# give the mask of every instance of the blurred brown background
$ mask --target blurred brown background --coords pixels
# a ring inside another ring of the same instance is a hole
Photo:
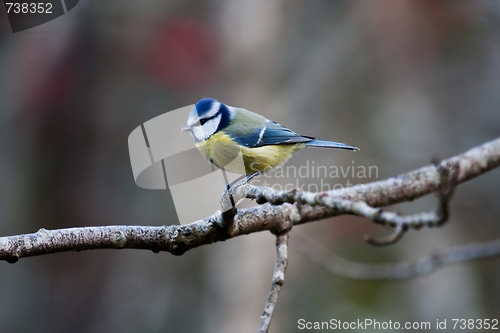
[[[75,9],[55,21],[12,35],[3,8],[0,18],[0,235],[28,233],[44,228],[122,224],[159,225],[175,223],[175,212],[168,191],[147,191],[134,185],[126,141],[132,129],[153,117],[210,96],[225,103],[255,111],[303,134],[360,146],[358,154],[305,150],[291,160],[296,165],[312,159],[324,164],[378,166],[379,180],[429,163],[433,157],[449,157],[500,135],[500,2],[496,0],[390,0],[312,1],[258,0],[155,1],[81,0]],[[196,249],[180,257],[135,250],[108,250],[59,254],[23,259],[14,265],[0,262],[0,332],[255,332],[269,289],[275,255],[273,235],[260,233]],[[298,332],[297,321],[357,320],[430,321],[458,318],[500,318],[500,261],[492,259],[446,267],[427,276],[404,282],[365,282],[339,278],[294,250],[294,232],[308,235],[327,248],[350,259],[364,262],[409,261],[437,249],[500,237],[499,169],[459,187],[451,204],[452,216],[445,228],[410,232],[399,244],[386,248],[373,248],[361,241],[364,233],[384,235],[385,231],[360,218],[338,218],[296,227],[291,236],[288,272],[270,332]],[[396,207],[407,214],[433,208],[436,201],[431,197]],[[350,180],[355,183],[376,179]]]

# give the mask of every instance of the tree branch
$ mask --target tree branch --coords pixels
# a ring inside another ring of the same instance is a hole
[[[259,328],[258,333],[267,333],[278,298],[282,286],[284,282],[284,278],[288,263],[288,249],[289,231],[276,236],[277,255],[271,288],[261,319],[261,323]]]
[[[332,197],[355,201],[362,201],[373,207],[379,207],[391,205],[406,201],[411,201],[450,186],[455,186],[500,166],[500,137],[471,149],[464,153],[444,160],[437,164],[432,164],[388,179],[320,193],[300,192],[293,190],[289,192],[281,192],[268,187],[264,188],[253,186],[246,186],[247,197],[256,199],[258,203],[272,202],[278,204],[285,202],[297,202],[297,196],[304,198],[309,202],[314,202],[325,195]]]
[[[248,197],[257,199],[259,203],[270,201],[277,203],[284,202],[279,206],[265,204],[261,206],[238,210],[231,223],[231,228],[224,228],[225,222],[219,212],[203,220],[182,226],[175,225],[155,227],[133,226],[114,226],[75,228],[52,230],[41,229],[37,233],[4,237],[0,237],[0,260],[15,262],[20,258],[58,252],[111,248],[123,248],[148,249],[154,252],[166,251],[178,256],[196,247],[259,231],[268,230],[276,234],[289,230],[291,226],[351,212],[342,211],[323,206],[301,205],[293,198],[298,192],[279,192],[269,188],[262,188],[246,185],[245,190]],[[474,148],[460,155],[444,160],[436,165],[429,165],[401,175],[384,180],[351,187],[346,189],[326,192],[326,196],[353,201],[362,201],[372,207],[386,206],[404,201],[410,201],[441,189],[448,188],[450,184],[457,185],[482,174],[500,165],[500,137]],[[325,193],[317,193],[301,192],[301,196],[312,199],[307,202],[316,202],[317,198],[325,197]]]
[[[401,280],[408,279],[427,274],[437,269],[447,265],[472,260],[500,256],[500,239],[490,241],[481,243],[476,243],[453,247],[438,251],[419,258],[412,262],[388,263],[370,264],[352,261],[339,256],[331,252],[318,244],[316,240],[310,239],[304,235],[296,233],[294,235],[300,235],[295,249],[300,253],[306,256],[313,261],[319,264],[335,274],[353,279],[366,280]]]

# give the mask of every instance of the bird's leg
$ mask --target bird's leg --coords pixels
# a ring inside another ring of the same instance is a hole
[[[221,200],[221,205],[223,212],[224,212],[230,209],[236,210],[235,206],[239,199],[240,199],[244,196],[239,196],[236,190],[239,187],[247,183],[252,179],[260,174],[259,170],[248,176],[243,175],[239,177],[232,182],[228,183],[227,176],[224,170],[222,170],[225,182],[226,182],[226,189],[223,194]],[[229,198],[229,203],[228,201]]]
[[[245,180],[241,183],[247,183],[251,180],[257,176],[261,174],[261,172],[259,171],[257,171],[252,174],[246,177]]]
[[[227,183],[226,187],[228,191],[234,185],[240,181],[247,176],[244,175],[240,176],[234,180],[228,183],[227,177],[225,173],[225,171],[223,171],[225,182]]]
[[[246,184],[255,177],[261,174],[259,171],[257,171],[252,174],[248,176],[246,176],[240,177],[233,182],[232,182],[231,186],[230,191],[231,194],[236,195],[238,187],[240,187]],[[240,180],[244,177],[246,177],[242,180]],[[239,196],[241,197],[237,199],[239,200],[242,196]]]
[[[231,182],[228,182],[228,179],[226,173],[224,169],[221,169],[226,185],[226,188],[222,195],[220,203],[221,205],[222,211],[225,212],[232,209],[234,211],[234,215],[236,213],[236,209],[235,205],[236,205],[231,189],[231,186],[235,183],[241,180],[244,176],[241,176]],[[229,203],[228,201],[228,196],[230,201]]]
[[[228,179],[226,173],[224,169],[221,169],[221,170],[223,174],[224,180],[226,184],[226,188],[221,199],[221,204],[223,207],[223,209],[225,205],[222,205],[222,202],[227,200],[226,199],[227,194],[229,194],[229,198],[231,203],[232,208],[235,209],[235,203],[231,189],[231,188],[234,184],[235,183],[241,180],[244,176],[241,176],[231,182],[228,182]]]

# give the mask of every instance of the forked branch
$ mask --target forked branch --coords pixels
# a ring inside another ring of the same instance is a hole
[[[365,210],[364,205],[372,208],[385,206],[405,201],[410,201],[439,190],[450,188],[450,183],[455,186],[500,166],[500,137],[471,149],[464,153],[442,161],[436,165],[432,164],[388,179],[323,193],[295,192],[279,192],[269,188],[245,186],[246,195],[251,198],[256,198],[259,203],[269,201],[279,205],[264,204],[260,206],[238,210],[232,221],[230,232],[223,228],[224,222],[220,211],[205,219],[182,226],[177,225],[163,226],[112,226],[73,228],[53,230],[40,229],[37,233],[0,237],[0,260],[15,262],[20,258],[59,252],[121,248],[148,249],[154,252],[166,251],[178,256],[197,247],[260,231],[269,230],[276,234],[291,228],[286,224],[297,225],[343,214],[354,214],[356,209],[360,212]],[[334,198],[336,207],[327,206],[328,198]],[[366,211],[367,215],[384,216],[378,209],[375,213]],[[345,205],[352,205],[352,211],[340,209]],[[302,199],[306,199],[306,204],[299,203]],[[341,199],[348,201],[337,201]]]

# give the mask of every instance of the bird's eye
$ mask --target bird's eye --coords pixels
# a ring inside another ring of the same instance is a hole
[[[200,124],[203,125],[207,122],[207,119],[200,119]]]

